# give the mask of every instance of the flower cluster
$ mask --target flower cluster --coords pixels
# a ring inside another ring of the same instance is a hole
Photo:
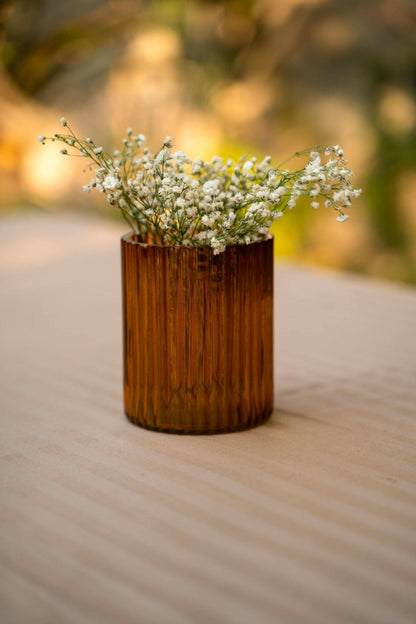
[[[298,152],[293,156],[304,156],[309,153],[309,163],[295,171],[282,168],[288,161],[274,168],[268,155],[259,163],[256,158],[244,156],[237,162],[215,156],[208,162],[199,158],[192,160],[182,151],[172,152],[172,138],[167,136],[159,150],[153,154],[146,145],[146,138],[141,134],[135,135],[129,127],[121,151],[117,150],[111,155],[89,138],[79,140],[62,117],[61,125],[68,129],[66,134],[57,133],[52,137],[39,136],[42,145],[47,139],[64,143],[61,153],[68,156],[68,147],[75,149],[81,157],[89,158],[89,169],[94,171],[94,177],[83,188],[87,193],[94,189],[105,194],[110,205],[117,207],[133,231],[140,234],[151,233],[154,241],[162,245],[195,246],[211,246],[215,254],[222,253],[227,245],[257,241],[268,237],[272,223],[283,216],[285,210],[292,210],[301,196],[309,198],[311,207],[315,209],[322,205],[335,210],[337,221],[344,222],[348,217],[344,211],[362,191],[353,187],[350,181],[352,173],[340,147],[323,147]]]

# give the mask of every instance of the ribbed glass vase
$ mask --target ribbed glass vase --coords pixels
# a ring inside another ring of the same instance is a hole
[[[184,434],[208,434],[237,431],[258,425],[270,416],[273,406],[273,237],[264,241],[227,247],[225,252],[215,256],[209,247],[176,247],[151,244],[150,239],[127,233],[122,239],[123,318],[124,332],[124,398],[126,415],[135,424],[154,430]]]

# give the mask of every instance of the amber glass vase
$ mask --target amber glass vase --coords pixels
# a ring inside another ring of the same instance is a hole
[[[122,239],[123,316],[124,334],[124,395],[126,416],[135,424],[158,431],[186,434],[208,434],[237,431],[258,425],[270,416],[273,405],[273,238],[260,242],[227,247],[225,252],[215,256],[209,247],[179,247],[155,245],[136,234],[127,234]]]

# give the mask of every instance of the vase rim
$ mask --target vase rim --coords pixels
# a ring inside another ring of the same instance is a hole
[[[147,243],[132,239],[132,237],[137,237],[141,235],[136,232],[128,232],[121,237],[121,240],[129,244],[153,248],[183,250],[187,251],[196,250],[204,250],[202,249],[213,251],[210,245],[206,245],[187,246],[181,245],[163,245],[152,243]],[[274,235],[270,232],[264,239],[257,241],[253,241],[247,244],[244,242],[238,243],[234,243],[230,245],[226,245],[226,250],[228,249],[246,247],[253,245],[266,243],[274,239]]]

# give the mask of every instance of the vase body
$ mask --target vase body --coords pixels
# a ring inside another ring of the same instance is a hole
[[[188,434],[206,434],[237,431],[257,425],[269,417],[273,408],[273,238],[247,245],[232,245],[216,256],[210,247],[171,247],[143,243],[138,234],[127,234],[122,239],[123,324],[124,334],[124,398],[126,415],[135,424],[159,431]]]

